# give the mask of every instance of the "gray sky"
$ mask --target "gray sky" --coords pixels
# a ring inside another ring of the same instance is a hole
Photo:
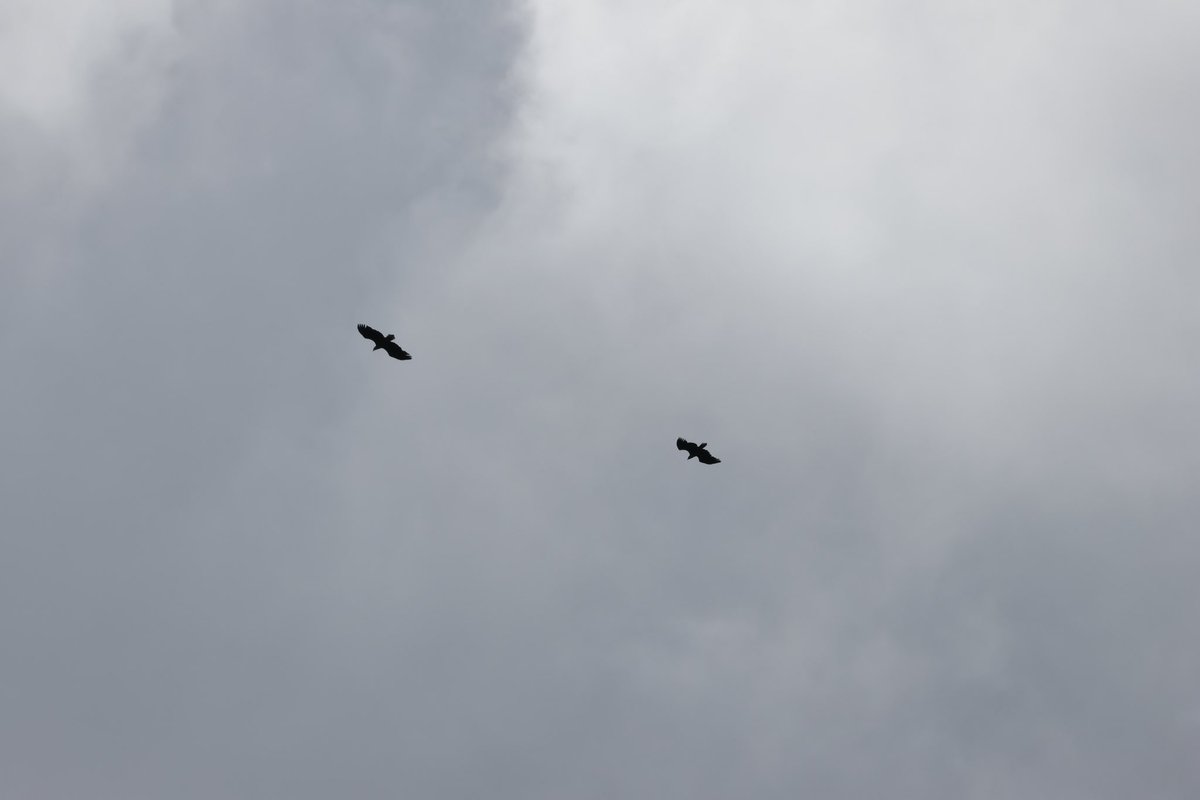
[[[33,800],[163,798],[766,798],[1194,798],[1200,791],[1200,635],[1198,265],[1200,6],[1168,0],[1113,2],[688,2],[153,0],[0,0],[0,766],[7,793]],[[353,329],[360,320],[397,335],[413,362],[374,355]],[[721,465],[685,464],[674,437],[709,442]]]

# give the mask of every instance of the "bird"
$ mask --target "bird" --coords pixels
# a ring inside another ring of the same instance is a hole
[[[677,438],[677,448],[682,451],[686,451],[689,453],[688,460],[692,458],[697,458],[701,464],[714,464],[721,463],[721,460],[716,458],[706,449],[707,443],[696,444],[689,442],[682,438]]]
[[[384,349],[390,357],[400,360],[411,360],[411,355],[394,342],[394,334],[389,334],[385,337],[382,333],[364,324],[358,324],[357,329],[362,336],[375,344],[373,350]]]

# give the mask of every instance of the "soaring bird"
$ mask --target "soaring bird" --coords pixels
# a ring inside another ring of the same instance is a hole
[[[390,357],[400,360],[411,360],[410,354],[402,349],[399,345],[394,342],[394,335],[389,334],[385,337],[382,333],[364,324],[358,324],[357,328],[361,335],[375,344],[373,350],[384,349]]]
[[[706,448],[707,443],[702,443],[698,445],[687,441],[682,438],[677,438],[677,448],[682,451],[686,451],[689,453],[688,460],[692,458],[697,458],[701,464],[715,464],[720,463],[720,459],[715,458]]]

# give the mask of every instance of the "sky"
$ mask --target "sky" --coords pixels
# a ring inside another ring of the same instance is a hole
[[[469,0],[0,0],[0,773],[10,795],[34,800],[324,798],[666,798],[1184,799],[1199,794],[1200,542],[1199,195],[1200,6],[1180,0],[947,1]],[[412,362],[375,354],[353,328],[362,321],[395,335]],[[674,449],[676,436],[706,442],[722,464],[704,468]]]

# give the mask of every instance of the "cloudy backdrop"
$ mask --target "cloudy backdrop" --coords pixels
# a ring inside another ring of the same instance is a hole
[[[666,1],[448,0],[0,0],[0,771],[6,796],[31,799],[756,798],[1192,798],[1200,794],[1200,540],[1200,285],[1199,5],[1173,0]],[[404,364],[370,352],[355,323],[391,331],[415,359]],[[686,464],[675,437],[709,442],[721,465]]]

